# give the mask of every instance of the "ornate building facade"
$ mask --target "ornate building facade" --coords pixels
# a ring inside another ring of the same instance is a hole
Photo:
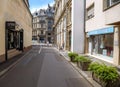
[[[47,17],[44,9],[40,9],[39,11],[34,13],[33,16],[33,27],[32,36],[33,40],[38,40],[36,41],[43,43],[41,42],[46,42],[46,36],[47,26],[46,17]]]
[[[46,38],[49,43],[54,43],[54,34],[53,30],[54,18],[54,5],[52,8],[48,3],[48,8],[46,9],[47,19],[46,17],[47,23],[47,29],[46,34]]]
[[[55,0],[55,16],[54,29],[56,32],[55,37],[56,35],[56,44],[58,48],[65,48],[63,49],[79,53],[84,53],[84,0]],[[77,10],[79,9],[80,11]],[[81,46],[80,44],[81,42]]]
[[[41,43],[47,43],[45,42],[53,43],[53,26],[52,28],[54,21],[53,17],[54,13],[54,8],[49,5],[48,4],[48,8],[46,9],[40,9],[40,10],[33,13],[33,24],[32,39],[35,40],[36,40]]]
[[[54,26],[55,33],[56,41],[55,39],[57,47],[59,48],[63,47],[64,49],[69,50],[71,49],[71,13],[72,15],[71,10],[71,1],[73,0],[55,0],[55,15],[54,19],[55,17]]]

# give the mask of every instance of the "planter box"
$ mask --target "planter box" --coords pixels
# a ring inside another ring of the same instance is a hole
[[[106,83],[101,79],[94,73],[92,71],[92,76],[93,80],[94,80],[98,83],[103,87],[120,87],[120,78],[114,82],[110,81],[107,83]]]
[[[75,57],[70,57],[71,62],[77,62],[73,59],[75,59]]]
[[[91,62],[77,62],[78,67],[84,71],[88,71],[88,68]]]

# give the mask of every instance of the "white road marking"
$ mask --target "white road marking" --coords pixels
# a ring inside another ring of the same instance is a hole
[[[40,49],[38,53],[40,54],[41,53],[42,47],[40,47]]]

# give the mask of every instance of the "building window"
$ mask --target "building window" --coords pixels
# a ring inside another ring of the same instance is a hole
[[[18,49],[20,46],[20,33],[21,32],[17,31],[8,30],[8,50],[13,49]]]
[[[51,35],[51,33],[48,33],[48,35]]]
[[[51,27],[48,27],[48,30],[51,30]]]
[[[43,28],[43,24],[41,24],[41,28]]]
[[[86,20],[88,20],[94,17],[94,4],[93,4],[88,8],[87,9],[86,16]]]
[[[37,35],[37,30],[35,33],[36,37]]]
[[[43,34],[43,30],[41,30],[41,34]]]
[[[70,21],[71,23],[72,13],[72,8],[70,8]]]
[[[89,44],[90,49],[92,47],[93,50],[92,51],[93,54],[100,54],[106,56],[113,57],[113,41],[114,35],[112,34],[104,34],[106,35],[101,35],[91,36],[91,42],[89,42],[89,43],[93,42],[92,43],[91,47]]]
[[[51,20],[50,21],[49,19],[48,24],[51,24]]]
[[[39,13],[35,13],[36,17],[38,14]]]
[[[104,9],[106,9],[116,4],[120,3],[120,0],[105,0],[103,1]]]
[[[51,37],[48,37],[48,42],[51,43]]]

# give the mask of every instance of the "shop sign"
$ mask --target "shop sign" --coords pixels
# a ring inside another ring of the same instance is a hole
[[[7,21],[6,24],[6,29],[15,29],[15,24],[17,24],[13,21]]]
[[[102,34],[113,33],[114,31],[114,27],[107,27],[109,28],[105,28],[101,29],[88,32],[87,35],[97,35]]]

